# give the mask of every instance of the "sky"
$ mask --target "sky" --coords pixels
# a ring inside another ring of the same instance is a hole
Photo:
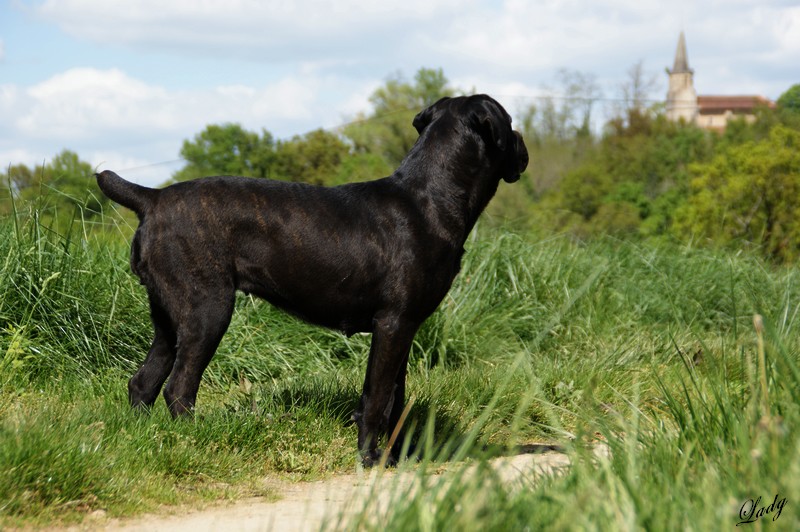
[[[774,100],[800,79],[800,0],[507,0],[33,0],[0,0],[0,164],[37,165],[69,148],[97,169],[113,169],[130,180],[149,185],[161,184],[183,165],[179,153],[182,143],[213,123],[237,122],[250,131],[268,130],[277,139],[287,139],[321,127],[333,129],[370,110],[369,95],[391,77],[400,75],[410,80],[420,68],[441,68],[453,87],[493,95],[514,116],[546,94],[558,95],[558,72],[564,69],[593,77],[607,103],[619,98],[630,69],[640,61],[645,73],[656,81],[651,99],[665,99],[667,82],[666,68],[672,67],[679,34],[684,31],[697,94],[759,94]]]

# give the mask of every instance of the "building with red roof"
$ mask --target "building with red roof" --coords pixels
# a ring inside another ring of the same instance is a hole
[[[718,131],[724,131],[729,120],[736,118],[743,118],[747,121],[754,121],[757,109],[761,107],[773,108],[775,104],[765,97],[758,95],[697,95],[693,82],[694,71],[689,68],[687,51],[684,32],[680,33],[673,68],[667,71],[669,76],[669,86],[666,104],[666,114],[669,119],[677,121],[682,120],[688,123],[694,123],[701,128]]]

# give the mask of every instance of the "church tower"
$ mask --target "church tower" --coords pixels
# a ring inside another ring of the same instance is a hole
[[[667,97],[666,114],[667,118],[676,121],[683,119],[689,123],[695,123],[698,113],[698,103],[696,91],[693,84],[693,72],[689,67],[684,33],[680,32],[673,69],[668,71],[669,77],[669,87]]]

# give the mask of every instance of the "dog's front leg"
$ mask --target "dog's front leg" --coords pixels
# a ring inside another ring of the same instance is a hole
[[[395,380],[394,395],[391,401],[391,412],[389,417],[388,428],[389,434],[392,434],[400,420],[405,407],[405,394],[407,367],[409,352],[407,351],[396,376]],[[397,461],[400,457],[400,452],[404,443],[404,436],[405,432],[402,428],[398,433],[395,441],[391,450],[391,459]]]
[[[396,412],[401,411],[404,393],[405,371],[409,352],[414,336],[419,325],[397,316],[375,318],[373,333],[364,386],[359,407],[354,417],[358,427],[358,445],[364,465],[371,466],[379,462],[381,454],[377,447],[379,437],[393,429],[392,423],[397,421]],[[397,380],[402,375],[402,389],[398,390]],[[394,404],[399,399],[400,404]]]

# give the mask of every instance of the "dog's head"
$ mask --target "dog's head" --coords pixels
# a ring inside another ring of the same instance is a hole
[[[448,117],[457,119],[468,129],[475,132],[485,146],[489,157],[501,163],[500,171],[502,179],[509,183],[517,181],[529,162],[527,149],[519,132],[512,130],[510,116],[500,104],[492,98],[483,94],[465,97],[443,98],[417,114],[413,121],[413,125],[420,135],[432,124]]]

